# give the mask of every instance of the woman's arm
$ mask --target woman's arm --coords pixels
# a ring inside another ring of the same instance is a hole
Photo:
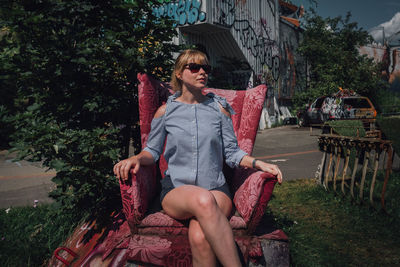
[[[154,118],[151,125],[151,130],[149,135],[147,144],[145,149],[138,154],[127,159],[121,161],[114,165],[113,169],[114,173],[118,179],[127,180],[129,177],[129,172],[131,168],[134,168],[133,171],[135,175],[139,170],[141,164],[145,166],[154,164],[158,159],[163,150],[164,143],[166,134],[164,121],[163,117],[166,111],[166,106],[164,103],[156,112]]]
[[[135,175],[139,170],[140,168],[140,164],[145,166],[154,164],[154,159],[151,153],[147,151],[143,151],[136,155],[135,155],[127,159],[121,161],[116,164],[115,164],[113,169],[114,173],[118,179],[127,180],[129,177],[129,172],[132,167]]]
[[[257,169],[261,171],[268,172],[276,176],[277,176],[278,182],[280,185],[282,182],[283,177],[281,171],[277,165],[267,163],[260,160],[258,160],[253,157],[246,155],[241,159],[240,166],[244,167],[253,168]]]

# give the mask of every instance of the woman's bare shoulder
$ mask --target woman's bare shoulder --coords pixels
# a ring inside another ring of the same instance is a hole
[[[166,104],[163,104],[163,105],[159,107],[154,116],[154,118],[158,118],[163,116],[164,114],[165,116],[166,108]]]
[[[220,109],[222,113],[229,117],[230,118],[231,117],[231,113],[219,103],[218,104]]]

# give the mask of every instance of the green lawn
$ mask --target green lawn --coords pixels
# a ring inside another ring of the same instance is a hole
[[[275,187],[274,195],[269,204],[268,213],[274,217],[277,225],[285,231],[289,238],[291,261],[293,266],[400,266],[400,221],[398,217],[379,212],[365,204],[364,205],[352,204],[350,200],[342,196],[327,191],[310,179],[285,182],[280,186]]]
[[[327,192],[312,179],[285,182],[280,186],[276,186],[273,197],[270,202],[267,212],[273,219],[269,222],[285,231],[289,238],[291,260],[292,266],[400,266],[400,215],[393,216],[375,210],[367,205],[352,204],[350,200],[339,195],[335,196],[332,192]],[[11,208],[7,213],[5,209],[0,210],[0,258],[1,266],[45,266],[45,261],[50,258],[51,254],[66,238],[80,220],[72,215],[58,214],[57,206],[53,204],[36,207]],[[388,203],[400,203],[394,202],[387,199]]]
[[[66,215],[58,214],[58,210],[55,204],[49,205],[40,205],[36,208],[32,207],[20,207],[0,210],[0,266],[47,266],[45,261],[49,259],[52,253],[66,238],[71,232],[76,225],[79,219],[71,215]]]

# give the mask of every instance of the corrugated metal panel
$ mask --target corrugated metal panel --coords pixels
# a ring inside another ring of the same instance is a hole
[[[272,59],[279,56],[279,47],[277,43],[278,33],[277,22],[275,9],[276,0],[218,0],[216,1],[208,0],[202,2],[202,9],[207,14],[205,23],[180,28],[182,32],[187,33],[188,37],[185,43],[192,44],[202,44],[210,49],[216,49],[219,55],[246,59],[256,75],[261,75],[267,67],[271,69],[275,68],[275,77],[279,77],[276,70],[280,66]],[[230,37],[227,31],[230,31]]]
[[[275,9],[275,0],[254,0],[248,1],[244,0],[240,1],[232,0],[221,0],[219,1],[207,1],[207,21],[219,25],[223,26],[229,29],[234,39],[256,75],[264,73],[265,64],[270,68],[274,68],[272,57],[279,56],[279,47],[277,43],[278,29],[276,24]]]
[[[222,57],[233,57],[245,61],[247,61],[242,52],[240,48],[229,30],[225,29],[216,28],[215,26],[207,24],[203,24],[202,27],[197,27],[194,31],[194,27],[186,28],[184,27],[180,29],[181,33],[181,44],[198,45],[202,45],[206,50],[210,58],[210,62],[213,66],[217,65],[217,60]]]

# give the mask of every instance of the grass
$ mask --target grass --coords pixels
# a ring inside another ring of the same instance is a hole
[[[275,226],[285,231],[289,238],[291,262],[292,266],[400,266],[400,174],[398,173],[392,177],[391,187],[388,188],[386,201],[391,211],[397,211],[390,215],[380,212],[366,205],[354,204],[347,198],[327,192],[312,179],[289,181],[275,187],[274,194],[269,204],[267,213]],[[5,209],[0,210],[0,258],[1,266],[45,266],[52,253],[69,235],[79,222],[81,218],[75,218],[73,214],[60,214],[55,204],[34,207],[12,208],[7,213]]]
[[[347,199],[339,195],[327,192],[312,179],[302,180],[289,181],[275,188],[274,195],[269,204],[268,213],[273,216],[278,227],[284,230],[289,238],[291,262],[293,266],[400,266],[400,217],[388,215],[377,211],[369,206],[353,204]]]
[[[80,218],[74,218],[74,215],[59,214],[57,207],[54,203],[49,205],[40,205],[36,208],[32,207],[20,207],[0,210],[0,258],[1,266],[46,266],[46,260],[48,260],[53,252],[66,238],[72,231],[77,224]]]

